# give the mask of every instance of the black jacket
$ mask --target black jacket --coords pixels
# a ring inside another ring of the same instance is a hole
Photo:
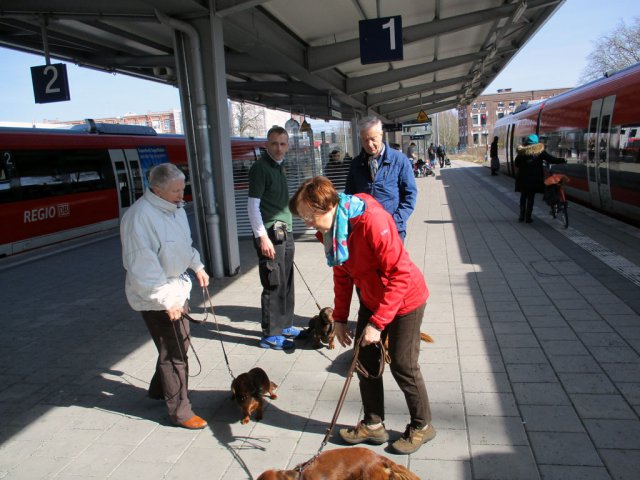
[[[544,172],[543,168],[544,162],[553,164],[566,163],[565,159],[552,156],[546,152],[542,143],[530,145],[517,147],[517,155],[514,161],[516,170],[515,183],[515,192],[529,192],[544,193]]]

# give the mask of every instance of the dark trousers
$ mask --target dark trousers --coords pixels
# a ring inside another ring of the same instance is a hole
[[[194,415],[188,396],[188,360],[187,353],[190,345],[189,338],[189,322],[184,319],[172,322],[165,311],[141,311],[142,316],[158,351],[158,357],[156,365],[156,370],[149,387],[149,395],[155,398],[164,398],[171,421],[176,424],[182,423]]]
[[[536,191],[522,191],[520,199],[520,219],[531,219],[532,212],[534,204],[535,197]]]
[[[263,336],[282,335],[282,329],[292,326],[294,314],[294,285],[293,264],[295,249],[293,234],[288,231],[285,241],[279,244],[274,243],[275,253],[275,259],[269,259],[261,254],[258,239],[254,243],[258,254],[260,279],[263,290],[261,296],[261,323]],[[273,237],[270,232],[270,237],[273,243]]]
[[[432,418],[427,391],[418,362],[420,350],[420,329],[425,308],[425,304],[406,315],[398,316],[386,327],[381,336],[381,340],[389,339],[388,350],[391,361],[389,367],[393,376],[404,395],[410,413],[411,425],[415,428],[421,428],[431,423]],[[364,409],[364,423],[369,424],[378,423],[384,421],[384,393],[382,377],[378,378],[367,378],[358,372],[361,397]],[[360,362],[367,371],[375,375],[379,370],[381,358],[381,353],[378,345],[369,345],[360,349]],[[361,305],[358,315],[356,334],[356,340],[368,323],[373,312]]]

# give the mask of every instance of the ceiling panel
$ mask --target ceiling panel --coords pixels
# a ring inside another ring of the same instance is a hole
[[[341,103],[343,119],[372,114],[393,122],[414,119],[421,108],[430,113],[468,102],[477,96],[507,64],[518,50],[562,4],[562,0],[360,0],[217,0],[215,4],[223,23],[229,93],[232,98],[310,112],[326,118],[330,110],[316,107],[330,96]],[[205,19],[214,8],[205,0],[3,0],[0,15],[0,46],[42,54],[41,24],[46,15],[49,46],[53,57],[111,72],[118,72],[165,83],[174,83],[176,78],[163,75],[158,67],[171,67],[175,61],[172,30],[158,21],[156,11],[188,23]],[[359,22],[379,16],[402,16],[404,59],[362,66],[359,54]],[[393,104],[400,101],[416,105],[399,111]],[[286,95],[286,85],[296,86]]]

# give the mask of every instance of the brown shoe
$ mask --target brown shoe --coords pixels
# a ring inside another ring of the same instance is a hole
[[[202,429],[207,426],[207,422],[199,416],[194,415],[194,416],[187,420],[179,424],[179,426],[189,429],[193,430]]]
[[[403,435],[391,445],[396,452],[402,454],[411,454],[417,451],[422,445],[436,437],[436,430],[432,425],[428,425],[425,429],[415,429],[409,423]]]
[[[389,437],[384,424],[374,430],[368,426],[363,422],[359,422],[355,428],[347,429],[340,429],[339,433],[341,437],[345,442],[353,445],[365,442],[373,444],[379,445],[388,441]]]

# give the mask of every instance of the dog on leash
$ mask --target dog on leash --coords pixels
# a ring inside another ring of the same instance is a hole
[[[273,400],[277,398],[276,390],[278,385],[270,381],[265,371],[259,367],[255,367],[249,371],[240,375],[232,381],[231,388],[232,398],[240,408],[242,412],[242,416],[241,423],[244,425],[249,423],[251,415],[255,412],[255,417],[256,421],[262,420],[263,416],[264,396],[268,395]]]
[[[329,307],[325,307],[320,310],[319,314],[310,319],[308,328],[313,342],[313,348],[321,348],[323,344],[327,344],[328,349],[335,349],[335,326],[333,316],[333,308]]]
[[[368,479],[373,480],[420,480],[418,476],[401,465],[397,464],[388,458],[378,454],[366,448],[358,447],[351,447],[325,451],[307,465],[302,464],[291,470],[269,470],[262,473],[257,480],[343,480],[347,479],[358,480]],[[298,470],[303,467],[302,473]]]
[[[311,318],[309,322],[308,329],[313,340],[313,348],[321,348],[322,344],[327,344],[328,349],[335,349],[335,325],[333,315],[333,308],[329,307],[325,307],[320,310],[319,314]],[[429,343],[433,343],[434,341],[432,337],[424,332],[420,332],[420,337],[422,341]],[[388,347],[388,337],[385,346]]]

